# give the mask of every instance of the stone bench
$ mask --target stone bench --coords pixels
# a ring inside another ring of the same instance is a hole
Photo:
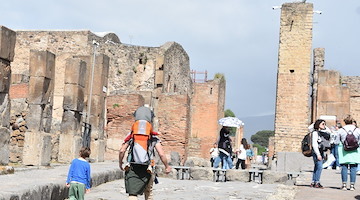
[[[263,170],[255,169],[249,169],[249,182],[257,182],[261,184],[262,184],[263,176]]]
[[[212,169],[213,171],[213,181],[216,182],[225,182],[227,181],[226,176],[226,169]]]
[[[173,166],[171,167],[177,171],[176,179],[177,178],[179,180],[190,180],[190,167],[180,166]]]

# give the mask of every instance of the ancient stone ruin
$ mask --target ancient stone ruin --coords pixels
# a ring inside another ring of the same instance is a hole
[[[15,32],[2,26],[2,29],[14,35],[0,44],[0,49],[13,50],[2,57],[4,64],[2,75],[9,81],[3,89],[3,101],[4,111],[2,123],[4,127],[2,142],[3,146],[0,150],[5,152],[3,164],[12,163],[22,163],[26,165],[48,165],[52,162],[69,162],[76,157],[81,146],[90,146],[92,150],[91,158],[95,161],[116,160],[122,140],[128,132],[134,120],[132,114],[138,107],[148,103],[153,109],[155,114],[154,128],[161,133],[162,142],[168,155],[176,153],[184,163],[188,156],[209,157],[208,151],[216,140],[220,126],[216,122],[223,116],[225,97],[225,82],[223,78],[198,82],[191,79],[189,57],[181,45],[174,42],[168,42],[159,47],[147,47],[122,44],[118,36],[112,33],[95,34],[90,31],[33,31],[19,30]],[[13,61],[10,74],[10,61]],[[203,126],[205,121],[209,126]]]
[[[269,157],[273,159],[273,167],[280,171],[300,171],[307,159],[300,153],[301,149],[301,140],[308,132],[307,128],[310,123],[321,117],[334,116],[341,122],[347,114],[351,114],[358,122],[360,115],[358,111],[360,107],[359,90],[360,76],[341,76],[340,72],[332,70],[327,70],[324,68],[325,62],[325,50],[321,48],[312,49],[313,4],[309,3],[284,3],[281,8],[279,56],[277,85],[275,125],[275,137],[270,139]],[[327,121],[328,126],[335,125],[336,120],[332,119]],[[313,63],[311,68],[311,62],[313,54]],[[311,159],[308,163],[313,165]]]

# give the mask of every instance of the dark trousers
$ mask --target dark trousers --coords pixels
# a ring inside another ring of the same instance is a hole
[[[238,158],[236,165],[236,169],[239,169],[239,165],[241,164],[241,169],[245,169],[246,165],[245,167],[245,160],[239,159]]]

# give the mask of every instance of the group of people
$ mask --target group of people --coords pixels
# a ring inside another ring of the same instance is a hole
[[[331,155],[335,158],[324,167],[328,168],[341,169],[341,179],[342,183],[341,188],[343,190],[348,190],[347,184],[348,180],[348,171],[350,171],[350,181],[349,190],[353,191],[355,190],[356,174],[358,166],[360,162],[360,153],[357,148],[360,140],[360,131],[357,127],[356,122],[349,114],[344,120],[344,127],[339,122],[331,131],[326,125],[325,120],[321,119],[316,120],[314,124],[310,125],[309,129],[312,131],[312,155],[314,163],[314,167],[311,185],[309,186],[316,188],[323,188],[320,182],[321,175],[326,151],[330,149]],[[348,148],[350,142],[354,143],[353,148]]]
[[[240,169],[238,168],[244,169],[249,168],[252,160],[254,159],[254,155],[253,151],[247,141],[246,138],[242,138],[240,148],[235,151],[233,151],[231,143],[230,132],[230,127],[223,126],[221,130],[219,135],[218,142],[214,143],[214,147],[210,149],[211,159],[210,158],[211,166],[212,167],[216,168],[220,167],[221,162],[221,169],[234,169],[232,168]],[[238,160],[234,166],[234,159]]]
[[[165,173],[167,174],[171,172],[171,168],[168,163],[159,138],[157,137],[158,133],[152,131],[152,122],[154,115],[151,109],[147,105],[137,108],[134,114],[135,122],[132,127],[131,131],[124,140],[120,149],[119,156],[119,166],[121,170],[125,171],[125,187],[126,191],[129,195],[129,200],[136,200],[138,195],[144,194],[146,200],[152,200],[153,198],[152,191],[153,183],[156,182],[156,177],[154,169],[154,150],[156,150],[162,162],[165,166]],[[72,161],[69,170],[66,182],[66,186],[69,187],[69,200],[83,200],[85,193],[90,192],[91,183],[90,170],[90,165],[86,158],[88,158],[91,152],[89,147],[83,147],[80,151],[80,157]],[[148,136],[147,141],[139,139],[142,137],[134,136],[133,132],[140,131],[144,136]],[[145,142],[145,152],[137,150],[140,144]],[[127,150],[129,150],[127,161],[123,166],[123,159]],[[144,134],[149,131],[148,135]]]

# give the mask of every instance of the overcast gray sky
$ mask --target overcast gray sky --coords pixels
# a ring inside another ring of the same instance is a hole
[[[207,70],[211,79],[215,73],[224,73],[227,81],[226,96],[226,108],[232,110],[239,118],[274,114],[275,110],[277,62],[280,18],[280,10],[272,10],[272,6],[277,6],[290,1],[276,0],[186,0],[179,1],[171,0],[131,0],[127,1],[119,0],[62,0],[58,1],[46,0],[19,1],[11,0],[1,2],[2,11],[0,17],[0,24],[14,30],[23,29],[89,30],[93,32],[113,32],[118,35],[122,43],[153,47],[161,45],[168,41],[174,41],[182,45],[190,57],[191,69],[202,71]],[[322,10],[322,15],[314,14],[313,47],[325,47],[325,68],[339,70],[345,75],[360,76],[360,50],[360,0],[319,0],[310,2],[314,4],[314,10]]]

